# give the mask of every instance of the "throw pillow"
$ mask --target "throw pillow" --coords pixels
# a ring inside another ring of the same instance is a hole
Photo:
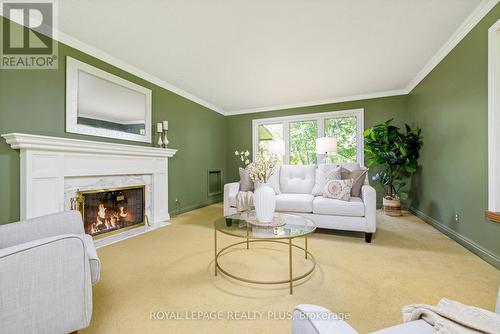
[[[240,181],[240,191],[253,191],[254,189],[254,183],[251,179],[249,175],[249,170],[245,168],[245,169],[240,167],[239,169]]]
[[[337,164],[319,164],[316,172],[315,183],[312,192],[311,192],[313,196],[323,196],[324,188],[328,180],[341,179],[341,167]]]
[[[351,178],[346,180],[332,180],[328,181],[324,189],[324,197],[341,200],[345,201],[349,201],[351,194],[351,190],[353,182]]]
[[[347,180],[348,179],[352,179],[353,181],[351,192],[351,196],[354,197],[361,197],[361,189],[365,182],[366,177],[368,170],[369,169],[365,169],[355,170],[350,171],[344,168],[342,168],[341,174],[343,179]]]

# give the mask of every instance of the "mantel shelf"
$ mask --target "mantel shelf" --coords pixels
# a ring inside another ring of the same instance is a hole
[[[138,156],[166,158],[172,157],[177,153],[177,149],[159,148],[147,146],[132,145],[93,141],[35,135],[18,133],[10,133],[1,135],[13,149],[22,149],[59,151],[68,152],[87,153],[117,155]]]
[[[485,214],[485,218],[491,221],[498,223],[500,223],[500,212],[496,212],[486,211]]]

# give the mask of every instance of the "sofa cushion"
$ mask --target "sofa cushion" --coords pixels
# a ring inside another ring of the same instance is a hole
[[[313,201],[314,197],[310,194],[285,194],[283,193],[276,196],[276,211],[289,212],[294,212],[309,213],[313,211]]]
[[[320,196],[314,198],[313,205],[313,214],[335,215],[342,216],[363,217],[365,214],[365,209],[363,201],[359,198],[355,197],[351,197],[349,201],[345,201],[336,199],[327,198]]]
[[[315,183],[315,177],[316,165],[282,165],[280,173],[280,189],[282,193],[310,194],[311,194],[313,188]]]

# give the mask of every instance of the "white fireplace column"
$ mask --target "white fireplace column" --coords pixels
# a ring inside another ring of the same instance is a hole
[[[27,219],[62,211],[68,206],[65,202],[65,178],[100,177],[126,175],[151,175],[151,217],[148,217],[151,224],[158,224],[169,220],[168,201],[168,158],[173,157],[178,150],[91,141],[14,133],[1,135],[12,148],[20,150],[20,219]]]

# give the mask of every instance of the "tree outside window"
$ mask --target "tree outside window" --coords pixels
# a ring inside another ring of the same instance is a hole
[[[330,137],[335,136],[337,140],[337,153],[333,153],[329,155],[330,161],[339,162],[356,162],[356,158],[357,154],[356,150],[357,144],[356,140],[357,132],[356,133],[357,125],[356,117],[343,117],[341,118],[331,118],[325,120],[325,136]]]
[[[308,120],[306,121],[290,122],[290,164],[300,164],[305,165],[317,163],[316,148],[317,129],[318,127],[317,121],[313,120]]]

